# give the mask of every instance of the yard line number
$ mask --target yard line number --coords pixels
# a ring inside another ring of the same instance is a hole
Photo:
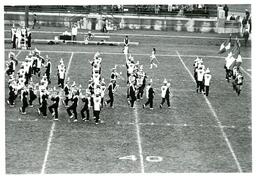
[[[164,159],[162,157],[158,156],[146,156],[146,161],[151,162],[160,162]],[[121,160],[128,160],[137,161],[137,157],[134,155],[131,155],[122,157],[118,158]]]

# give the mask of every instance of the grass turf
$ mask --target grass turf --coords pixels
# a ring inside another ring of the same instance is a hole
[[[176,54],[177,50],[180,54],[217,56],[218,46],[209,40],[175,39],[171,40],[167,39],[150,37],[133,37],[141,44],[137,47],[130,47],[131,53],[148,54],[146,55],[134,55],[136,60],[143,64],[146,72],[153,80],[153,86],[156,91],[154,103],[155,110],[142,109],[142,104],[146,102],[145,98],[137,103],[137,112],[129,108],[126,101],[125,81],[118,80],[120,88],[115,95],[114,109],[106,107],[101,111],[101,117],[105,123],[96,126],[92,121],[88,123],[67,123],[68,116],[63,106],[60,107],[60,121],[56,122],[45,170],[46,173],[138,173],[142,170],[141,166],[136,126],[136,118],[139,125],[143,160],[145,172],[238,172],[236,164],[218,126],[216,121],[203,97],[195,92],[195,85]],[[244,73],[245,83],[241,94],[238,98],[232,90],[231,84],[227,83],[224,78],[224,59],[207,57],[204,60],[205,65],[210,68],[213,77],[208,98],[222,124],[243,171],[252,172],[251,125],[251,78]],[[30,173],[40,173],[41,171],[52,123],[51,119],[43,119],[37,115],[35,108],[29,108],[27,116],[22,116],[18,113],[19,99],[17,99],[15,108],[10,108],[6,104],[6,172],[11,174]],[[118,72],[122,71],[124,78],[126,73],[124,58],[121,52],[122,47],[112,46],[82,46],[62,45],[58,46],[36,45],[39,50],[71,52],[67,53],[42,52],[43,56],[47,54],[51,57],[53,66],[52,83],[57,84],[56,68],[60,58],[62,57],[67,67],[72,51],[96,52],[98,50],[104,53],[120,53],[120,54],[103,54],[102,75],[108,85],[109,81],[111,68],[118,63]],[[93,57],[93,53],[88,54],[74,53],[68,75],[72,81],[74,80],[85,88],[91,73],[91,68],[87,61]],[[165,105],[163,109],[158,108],[161,101],[159,89],[164,78],[171,79],[171,88],[173,96],[171,100],[171,110]],[[157,69],[149,70],[149,57],[152,47],[157,47],[157,55],[170,54],[174,56],[158,56],[160,63]],[[194,58],[181,56],[185,64],[192,73]],[[250,57],[250,48],[242,48],[242,57]],[[250,59],[244,59],[243,69],[251,69]],[[130,155],[136,156],[136,161],[118,158]],[[17,58],[21,60],[29,53],[23,50]],[[7,86],[5,86],[6,98],[8,93]]]

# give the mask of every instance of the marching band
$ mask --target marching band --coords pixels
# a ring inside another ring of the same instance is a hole
[[[48,109],[53,119],[58,121],[60,105],[61,100],[65,107],[69,117],[67,122],[77,122],[79,113],[82,121],[90,121],[90,111],[92,108],[94,123],[98,124],[103,122],[100,117],[100,113],[103,107],[108,105],[114,109],[114,97],[116,92],[119,88],[118,79],[126,80],[122,76],[122,72],[117,73],[117,65],[111,69],[110,82],[107,86],[101,73],[102,62],[103,60],[100,52],[96,52],[92,60],[88,61],[92,68],[91,78],[88,82],[87,88],[83,90],[81,85],[77,85],[75,81],[71,84],[68,76],[66,79],[66,67],[61,57],[57,68],[58,88],[54,87],[48,88],[51,83],[52,67],[51,60],[47,54],[45,58],[40,55],[40,51],[36,49],[28,54],[23,62],[18,61],[13,52],[9,52],[9,59],[5,73],[8,77],[9,96],[7,102],[10,107],[14,107],[16,99],[20,96],[22,106],[19,109],[20,113],[25,115],[27,107],[34,107],[33,102],[38,98],[40,107],[37,110],[38,114],[43,116],[43,118],[47,118]],[[147,82],[147,76],[143,69],[143,65],[140,65],[139,61],[135,62],[134,57],[129,53],[128,44],[128,36],[125,40],[125,50],[123,51],[125,58],[127,73],[127,100],[131,108],[136,108],[136,101],[146,97],[148,101],[141,106],[144,108],[148,105],[152,111],[154,107],[153,102],[155,95],[152,78]],[[196,92],[205,94],[208,97],[212,75],[211,77],[210,68],[206,68],[202,58],[197,57],[194,61],[194,78],[196,82]],[[237,94],[240,94],[243,82],[243,77],[239,67],[242,62],[239,51],[234,66],[232,57],[238,52],[234,51],[226,59],[225,68],[227,81],[233,79],[232,85]],[[171,92],[171,82],[164,79],[163,84],[160,89],[161,91],[161,102],[159,106],[161,109],[166,101],[168,108],[171,108],[170,102]],[[150,59],[150,68],[158,66],[152,61],[156,60],[156,50],[154,47]],[[79,100],[83,105],[82,109],[78,113]],[[16,68],[20,62],[20,68],[16,73]],[[108,90],[108,99],[105,99],[105,94]],[[239,48],[239,42],[236,42],[236,48]],[[36,83],[33,81],[37,81],[38,78],[40,82]]]

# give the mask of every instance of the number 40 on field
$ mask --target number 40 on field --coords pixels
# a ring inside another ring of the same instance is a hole
[[[162,157],[158,156],[146,156],[146,161],[151,162],[160,162],[164,159]],[[134,155],[130,155],[128,156],[121,157],[118,159],[123,160],[129,160],[136,161],[137,159],[138,158]]]

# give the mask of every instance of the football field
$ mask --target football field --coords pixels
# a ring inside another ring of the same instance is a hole
[[[98,45],[94,46],[78,45],[39,45],[35,46],[41,51],[41,56],[49,55],[53,68],[51,76],[52,83],[49,87],[57,86],[57,67],[61,57],[67,68],[67,75],[71,82],[76,81],[77,85],[81,84],[84,90],[87,86],[91,73],[91,67],[87,60],[92,60],[96,51],[100,51],[102,55],[102,76],[108,86],[111,70],[117,64],[117,71],[122,73],[122,77],[117,80],[119,87],[114,96],[114,108],[104,107],[99,116],[105,122],[96,126],[91,116],[91,121],[85,123],[81,119],[80,110],[82,106],[82,101],[78,107],[78,123],[69,123],[66,109],[61,103],[59,113],[59,121],[53,121],[48,111],[48,119],[43,119],[36,111],[39,105],[36,100],[33,108],[27,108],[27,115],[22,115],[17,111],[21,104],[17,97],[15,107],[11,108],[5,103],[6,174],[24,174],[29,173],[33,174],[78,173],[180,173],[197,172],[201,173],[210,172],[252,172],[251,109],[251,48],[241,47],[241,55],[243,59],[242,70],[244,77],[244,83],[240,97],[233,91],[232,85],[225,80],[224,59],[227,53],[221,55],[217,54],[220,44],[224,40],[184,38],[170,38],[154,36],[144,36],[141,31],[141,36],[130,36],[131,41],[140,42],[139,46],[130,46],[129,50],[136,61],[143,65],[148,78],[153,80],[153,87],[156,94],[154,100],[154,111],[147,108],[143,109],[142,105],[146,102],[146,97],[136,102],[135,109],[130,108],[126,99],[126,73],[125,58],[122,52],[122,46],[108,46]],[[209,97],[196,93],[196,86],[193,76],[193,64],[196,56],[202,57],[205,66],[210,68],[212,78]],[[166,103],[160,110],[161,95],[160,88],[165,78],[171,82],[171,108],[167,108]],[[17,57],[21,62],[29,52],[28,50],[10,50],[10,44],[5,43],[5,60],[7,60],[9,51],[14,51]],[[160,62],[157,68],[149,69],[149,57],[154,46],[157,50],[157,58]],[[124,36],[113,36],[114,41],[122,41]],[[8,96],[7,77],[5,83],[5,100]],[[109,98],[106,93],[105,100]],[[150,34],[150,30],[145,33]]]

